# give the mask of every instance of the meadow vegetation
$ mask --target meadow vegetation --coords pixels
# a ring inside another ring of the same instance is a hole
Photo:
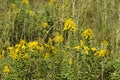
[[[0,80],[120,80],[120,0],[0,0]]]

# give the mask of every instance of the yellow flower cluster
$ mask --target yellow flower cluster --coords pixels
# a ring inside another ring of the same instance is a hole
[[[14,47],[8,47],[9,51],[10,51],[10,55],[13,59],[17,59],[18,57],[18,53],[14,53],[19,51],[17,50],[19,49],[14,50]]]
[[[80,41],[79,45],[74,46],[73,49],[76,50],[80,50],[81,49],[84,53],[84,54],[88,55],[90,50],[90,48],[86,45],[84,44],[83,40],[80,40]]]
[[[10,51],[10,56],[14,59],[26,59],[27,60],[31,57],[28,55],[31,55],[27,53],[31,52],[34,52],[35,50],[38,51],[43,51],[44,49],[44,47],[39,45],[40,44],[36,41],[29,42],[27,43],[26,41],[22,40],[21,39],[20,43],[15,45],[15,47],[8,47],[9,53]]]
[[[28,47],[32,49],[36,48],[39,49],[39,43],[36,41],[32,41],[28,43]]]
[[[92,52],[96,52],[97,50],[97,48],[93,47],[91,48]]]
[[[107,53],[107,49],[96,50],[98,49],[94,47],[91,48],[91,49],[94,54],[94,56],[104,57]]]
[[[103,40],[101,44],[104,46],[108,46],[108,42],[105,40]]]
[[[22,3],[25,4],[29,4],[29,0],[22,0]]]
[[[8,47],[9,53],[10,51],[10,56],[14,59],[22,58],[24,55],[21,53],[23,53],[23,49],[27,48],[25,46],[25,42],[26,41],[22,40],[21,39],[20,44],[16,44],[15,47]]]
[[[89,55],[89,53],[93,53],[95,57],[96,56],[103,57],[107,54],[107,49],[106,48],[99,50],[95,47],[89,47],[89,46],[84,44],[83,40],[80,40],[80,41],[79,45],[74,46],[73,49],[76,50],[80,50],[84,52],[84,54]]]
[[[42,25],[44,28],[48,27],[48,23],[47,22],[43,22]]]
[[[101,50],[98,52],[100,57],[104,57],[107,53],[107,50],[105,49],[103,50]]]
[[[54,37],[55,42],[61,43],[62,41],[63,43],[63,36],[59,33],[57,31],[55,38]]]
[[[80,41],[80,47],[81,45],[82,49],[84,49],[84,51],[88,56],[90,50],[93,54],[94,52],[95,57],[96,55],[102,57],[103,57],[107,54],[107,50],[106,47],[105,47],[101,50],[97,50],[97,48],[95,47],[89,47],[83,44],[85,43],[81,40]],[[94,35],[91,29],[89,29],[85,30],[82,34],[82,36],[86,39],[93,39],[94,37]],[[107,46],[108,44],[108,43],[105,39],[101,44],[104,46]]]
[[[101,46],[103,46],[101,50],[97,50],[97,48],[93,47],[91,48],[92,52],[94,52],[95,57],[96,55],[100,57],[104,57],[107,53],[108,51],[106,45],[107,47],[108,43],[106,40],[103,40],[101,44],[103,45]]]
[[[94,37],[94,35],[91,29],[89,29],[85,30],[82,34],[82,36],[86,39],[93,39]]]
[[[7,64],[6,66],[4,66],[3,72],[5,73],[9,73],[10,71],[10,69]]]
[[[71,18],[70,18],[66,20],[65,23],[63,31],[68,30],[77,30],[76,24],[73,22]]]

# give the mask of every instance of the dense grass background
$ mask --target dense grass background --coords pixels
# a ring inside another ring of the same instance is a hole
[[[116,80],[120,79],[119,74],[120,76],[120,71],[116,72],[118,71],[116,69],[120,67],[119,62],[120,64],[120,0],[55,0],[51,5],[49,0],[30,0],[29,4],[23,4],[22,5],[21,0],[0,0],[0,52],[2,53],[3,50],[5,50],[5,54],[7,57],[8,53],[7,48],[10,46],[14,46],[21,41],[19,40],[22,39],[27,41],[25,42],[35,41],[33,40],[40,41],[40,38],[44,39],[43,40],[42,44],[48,43],[49,39],[50,38],[54,38],[56,34],[56,32],[58,32],[64,36],[64,40],[63,44],[57,45],[55,43],[55,47],[58,47],[58,50],[64,50],[64,45],[70,45],[74,46],[78,44],[78,42],[73,40],[78,40],[78,41],[82,39],[81,33],[86,29],[90,28],[94,33],[95,36],[93,41],[91,45],[100,48],[102,40],[107,40],[109,45],[106,47],[111,51],[112,55],[113,56],[110,56],[105,59],[106,61],[110,59],[110,64],[104,63],[107,64],[106,73],[97,73],[96,73],[99,68],[99,66],[95,66],[98,64],[97,63],[93,64],[93,65],[92,69],[90,67],[91,73],[93,68],[97,70],[93,73],[94,75],[91,75],[87,73],[83,73],[83,74],[79,72],[79,68],[80,69],[84,67],[89,67],[84,65],[89,65],[85,57],[86,56],[80,57],[83,61],[79,62],[79,56],[70,54],[72,56],[76,57],[75,63],[78,63],[78,64],[71,66],[63,67],[67,65],[64,60],[65,57],[61,57],[63,58],[63,64],[59,64],[61,60],[56,61],[58,64],[49,65],[53,67],[51,70],[53,69],[53,71],[48,71],[49,72],[50,72],[48,76],[46,76],[48,67],[45,67],[43,71],[45,75],[38,76],[39,74],[35,74],[37,75],[36,80],[38,80],[41,76],[41,79],[46,80],[44,79],[51,80],[97,80],[95,79],[104,80]],[[63,31],[65,20],[69,18],[72,18],[78,28],[78,31],[74,33]],[[2,66],[0,66],[0,77],[2,80],[2,67],[7,63],[6,59],[10,60],[7,58],[2,60],[1,59]],[[48,27],[44,29],[42,25],[43,21],[48,23]],[[49,61],[44,63],[44,61],[42,62],[45,64],[37,65],[36,64],[37,67],[46,65],[48,66]],[[54,57],[54,60],[50,60],[50,63],[58,58],[60,58],[61,54],[58,56]],[[111,72],[113,77],[106,77],[109,72]],[[67,52],[75,53],[80,53],[71,49],[71,50]],[[17,4],[15,8],[10,5],[14,3],[15,4]],[[56,68],[52,66],[57,66],[58,66],[58,65],[62,67],[63,68]],[[64,72],[64,71],[67,67],[69,71]],[[87,69],[86,68],[80,71],[83,72]],[[115,69],[116,73],[111,71],[113,70],[111,69]],[[87,59],[92,61],[91,57]],[[29,11],[32,11],[32,14],[29,13]],[[23,66],[30,65],[28,64],[27,64]],[[78,65],[80,64],[83,64],[79,66]],[[97,76],[97,74],[98,74],[98,77],[94,77]],[[86,61],[84,62],[84,58]],[[17,66],[21,64],[19,62],[19,64]],[[61,53],[61,51],[58,52]],[[64,74],[67,73],[69,74]],[[39,69],[38,72],[39,73]]]

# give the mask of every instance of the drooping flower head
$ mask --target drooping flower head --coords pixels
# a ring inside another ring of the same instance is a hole
[[[68,30],[77,30],[76,24],[75,24],[71,18],[70,18],[65,21],[65,22],[63,31]]]
[[[86,39],[93,39],[94,37],[94,35],[91,29],[89,29],[85,30],[82,34],[82,36]]]

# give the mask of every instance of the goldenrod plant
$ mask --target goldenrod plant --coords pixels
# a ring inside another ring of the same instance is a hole
[[[119,16],[120,10],[120,0],[0,0],[0,80],[120,80],[120,39],[119,34],[120,36],[120,14]]]

